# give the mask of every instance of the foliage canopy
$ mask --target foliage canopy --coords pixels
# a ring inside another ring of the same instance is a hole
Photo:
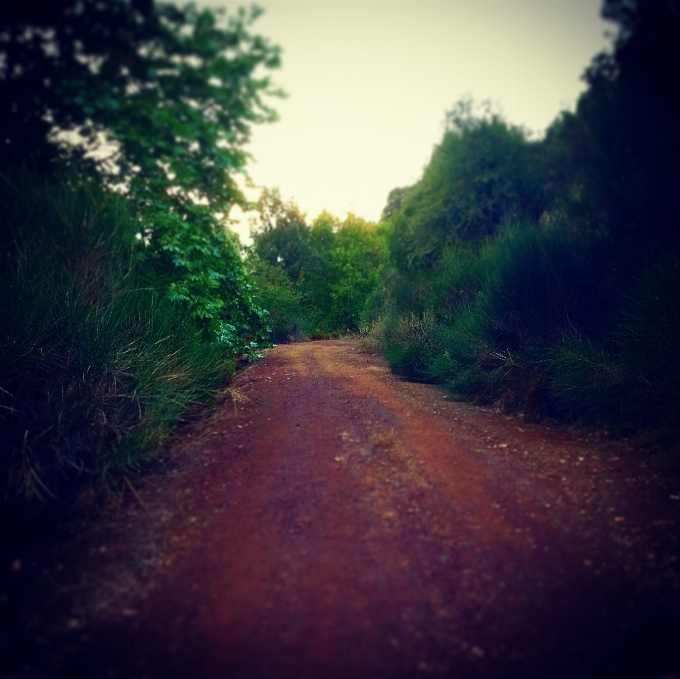
[[[155,4],[148,0],[54,0],[47,5],[30,0],[22,3],[4,3],[0,15],[0,124],[0,164],[31,159],[42,168],[54,161],[86,155],[100,170],[129,185],[132,194],[148,202],[162,198],[170,204],[184,205],[188,197],[206,202],[212,210],[226,210],[241,197],[233,181],[233,173],[243,171],[247,157],[242,147],[248,138],[251,123],[275,120],[275,112],[264,104],[262,95],[274,93],[268,77],[254,77],[258,67],[274,68],[279,65],[279,49],[247,31],[261,11],[255,8],[230,16],[189,5],[181,10],[170,4]],[[79,146],[54,143],[54,131],[78,133],[83,143]]]
[[[480,111],[468,100],[462,100],[447,114],[447,129],[441,142],[436,148],[421,180],[413,187],[393,191],[383,215],[388,216],[391,228],[393,251],[403,267],[418,262],[434,263],[443,247],[451,243],[475,240],[495,235],[504,223],[526,219],[538,219],[544,208],[545,199],[541,184],[542,158],[540,144],[528,140],[523,130],[509,125],[487,106]]]
[[[46,11],[30,0],[0,9],[0,168],[27,161],[44,173],[68,164],[95,171],[110,184],[118,185],[134,203],[144,241],[149,283],[171,299],[185,304],[210,337],[225,342],[234,352],[247,351],[253,342],[264,337],[266,314],[254,305],[238,248],[219,220],[236,203],[244,202],[235,177],[244,172],[248,155],[244,150],[251,124],[275,120],[275,112],[263,102],[266,95],[278,94],[259,72],[279,65],[279,49],[248,30],[260,10],[240,11],[231,16],[189,5],[182,9],[148,0],[54,0]]]

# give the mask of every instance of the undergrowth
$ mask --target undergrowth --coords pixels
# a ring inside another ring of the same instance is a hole
[[[101,496],[100,487],[114,488],[143,469],[166,434],[183,418],[191,404],[207,401],[235,370],[234,360],[220,344],[209,341],[190,316],[186,308],[165,298],[150,286],[142,261],[143,244],[137,235],[141,228],[125,200],[76,175],[52,182],[25,173],[0,177],[0,277],[0,308],[4,309],[0,321],[0,493],[5,504]]]
[[[680,338],[680,262],[676,256],[655,252],[648,246],[614,242],[598,234],[576,235],[565,229],[521,225],[507,228],[497,237],[480,243],[451,245],[432,266],[391,273],[392,279],[382,288],[382,299],[370,301],[374,312],[365,332],[374,346],[383,350],[394,370],[411,378],[441,383],[458,396],[523,414],[528,419],[552,418],[566,422],[618,428],[623,433],[647,428],[663,441],[672,440],[680,425],[680,362],[676,359]]]

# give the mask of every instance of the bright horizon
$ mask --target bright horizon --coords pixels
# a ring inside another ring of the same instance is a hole
[[[489,100],[498,106],[509,122],[541,135],[562,110],[572,110],[585,84],[580,78],[593,56],[611,44],[604,32],[611,26],[600,20],[600,0],[267,0],[256,3],[266,11],[250,29],[282,48],[282,68],[270,72],[273,83],[287,92],[289,98],[269,100],[281,119],[270,125],[255,125],[247,150],[254,158],[247,169],[256,187],[278,187],[284,200],[294,199],[311,220],[324,209],[342,218],[349,212],[376,222],[392,188],[415,184],[443,134],[445,113],[461,98],[469,95],[477,102]],[[250,240],[246,218],[234,227],[244,243]],[[238,5],[212,2],[199,3],[213,7],[226,6],[231,13]],[[249,198],[256,198],[260,190],[248,191]]]

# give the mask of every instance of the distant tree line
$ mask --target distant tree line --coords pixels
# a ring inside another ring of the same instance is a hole
[[[366,298],[374,289],[387,260],[387,249],[376,225],[348,213],[344,221],[323,211],[310,225],[295,203],[282,201],[278,190],[264,190],[257,204],[258,214],[253,230],[253,242],[247,262],[253,278],[258,303],[268,309],[273,340],[277,342],[306,337],[330,337],[357,330],[362,322]]]

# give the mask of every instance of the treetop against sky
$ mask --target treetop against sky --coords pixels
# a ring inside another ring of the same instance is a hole
[[[281,118],[276,124],[255,127],[249,149],[255,159],[248,170],[256,186],[280,186],[283,198],[294,198],[312,218],[324,208],[341,216],[349,210],[369,220],[377,220],[391,189],[416,182],[444,130],[445,113],[463,96],[470,95],[477,101],[490,100],[498,104],[510,122],[541,134],[563,109],[572,108],[585,85],[580,77],[593,56],[611,43],[604,33],[611,26],[600,19],[600,0],[265,0],[257,4],[265,10],[252,29],[282,47],[282,69],[272,74],[275,83],[289,93],[287,100],[273,102]],[[237,228],[247,238],[247,221]],[[211,1],[198,4],[214,7],[224,4]]]

